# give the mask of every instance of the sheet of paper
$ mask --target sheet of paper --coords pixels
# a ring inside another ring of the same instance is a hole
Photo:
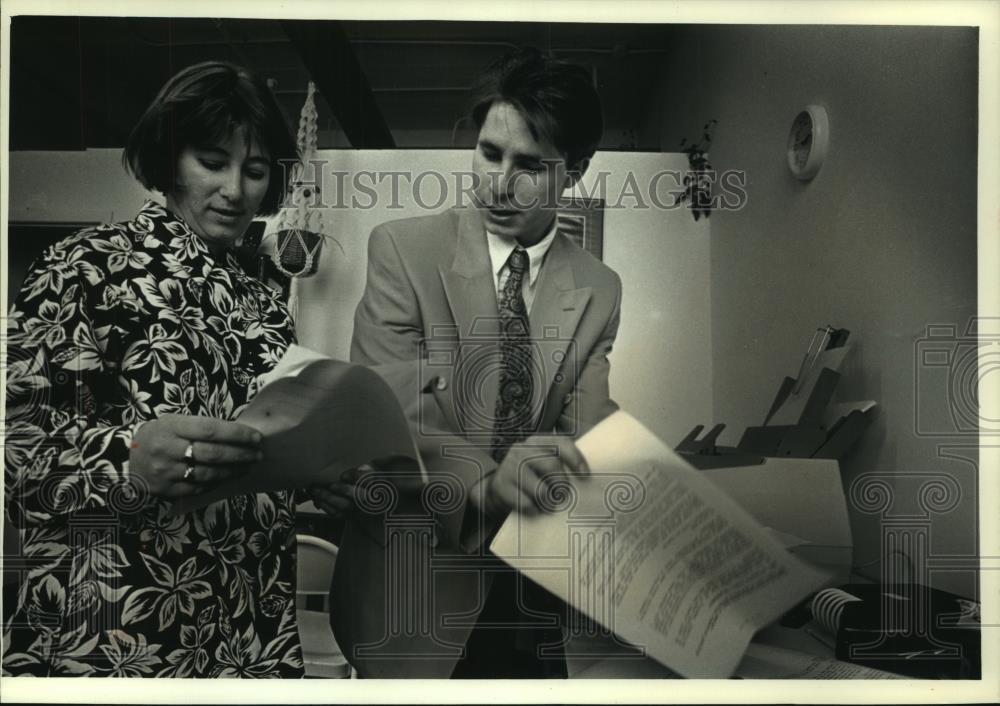
[[[646,655],[686,677],[727,677],[735,670],[753,634],[828,580],[826,575],[797,560],[739,505],[684,461],[627,413],[619,411],[607,418],[577,442],[591,469],[589,478],[566,477],[550,487],[548,512],[531,515],[512,513],[490,545],[496,555],[613,633],[645,651]]]
[[[852,565],[853,544],[846,499],[837,462],[831,459],[767,458],[764,464],[754,466],[708,469],[701,472],[763,525],[776,531],[803,540],[796,543],[782,542],[794,555],[831,572],[833,583],[847,583]]]
[[[423,473],[407,420],[392,390],[378,374],[367,368],[304,352],[293,345],[289,350],[290,361],[284,368],[286,375],[273,380],[260,390],[237,420],[262,432],[264,459],[249,468],[246,474],[234,478],[206,492],[177,501],[172,508],[175,513],[187,512],[231,496],[303,487],[320,482],[333,482],[344,472],[380,458],[399,456],[417,459],[416,472]]]
[[[906,679],[901,676],[887,672],[829,658],[825,658],[800,652],[767,645],[752,643],[748,648],[744,657],[734,675],[746,679]]]

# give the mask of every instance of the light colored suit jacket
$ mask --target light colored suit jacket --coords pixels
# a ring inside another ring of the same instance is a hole
[[[497,387],[497,297],[483,223],[478,209],[458,207],[436,215],[395,221],[378,226],[371,234],[366,288],[356,312],[351,361],[372,366],[391,384],[410,419],[429,477],[421,495],[397,492],[389,506],[360,508],[344,532],[331,594],[335,636],[348,659],[366,677],[449,677],[489,590],[489,569],[497,564],[483,544],[492,527],[466,504],[481,480],[498,466],[489,455]],[[619,326],[621,283],[616,273],[559,232],[544,259],[529,316],[538,384],[538,431],[580,435],[617,408],[608,393],[609,355]]]

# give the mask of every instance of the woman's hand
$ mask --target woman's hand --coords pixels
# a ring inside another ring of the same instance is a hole
[[[176,498],[196,494],[217,483],[244,472],[248,466],[262,458],[260,433],[248,426],[235,422],[206,417],[169,414],[143,424],[133,439],[129,460],[130,475],[142,479],[147,491],[155,497]]]

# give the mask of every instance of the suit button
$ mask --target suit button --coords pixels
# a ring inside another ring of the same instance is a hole
[[[447,380],[443,377],[439,376],[436,383],[436,387],[438,391],[445,391],[448,386]]]

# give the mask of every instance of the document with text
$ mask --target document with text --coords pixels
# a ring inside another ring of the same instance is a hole
[[[837,583],[848,583],[853,555],[853,544],[847,504],[838,463],[832,459],[767,458],[762,465],[706,469],[701,472],[765,527],[791,553],[822,570],[830,572]]]
[[[621,411],[612,414],[576,442],[591,470],[589,477],[566,475],[547,485],[547,511],[534,515],[511,513],[490,546],[497,556],[562,599],[606,630],[685,678],[728,677],[735,672],[754,633],[826,583],[830,577],[791,555],[777,539],[700,471],[695,470],[631,416]]]

